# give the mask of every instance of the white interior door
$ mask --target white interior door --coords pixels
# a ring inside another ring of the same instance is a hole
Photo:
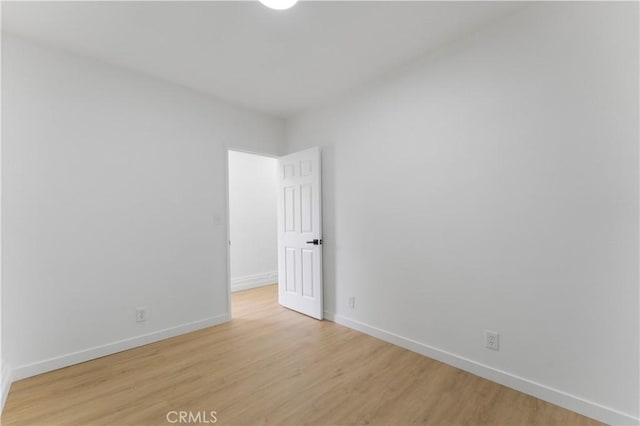
[[[309,149],[279,158],[278,181],[278,278],[279,304],[318,319],[323,319],[322,251],[321,208],[321,157],[319,147]]]

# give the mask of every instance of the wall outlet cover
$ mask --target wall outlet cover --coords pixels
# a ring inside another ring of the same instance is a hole
[[[485,344],[486,348],[491,349],[489,350],[499,351],[499,333],[489,330],[485,330]]]
[[[140,307],[136,308],[136,322],[143,322],[147,320],[147,316],[148,316],[146,307]]]

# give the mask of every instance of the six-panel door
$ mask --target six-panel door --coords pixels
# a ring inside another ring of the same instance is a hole
[[[313,148],[304,151],[281,157],[279,161],[278,178],[278,234],[279,304],[318,319],[322,319],[322,292],[321,197],[320,148]]]

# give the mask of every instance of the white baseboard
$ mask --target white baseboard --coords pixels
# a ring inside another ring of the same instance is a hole
[[[264,273],[231,278],[231,291],[233,292],[245,290],[274,284],[278,282],[278,275],[277,271],[271,272]]]
[[[230,320],[230,314],[221,315],[204,319],[126,339],[47,359],[15,368],[12,373],[12,379],[15,381],[32,376],[94,359],[155,342],[205,328],[221,324]]]
[[[0,359],[0,414],[1,414],[4,408],[9,391],[11,386],[12,380],[12,372],[10,366],[2,359]]]
[[[469,359],[407,338],[385,330],[380,329],[335,313],[324,311],[325,319],[361,332],[401,347],[463,370],[551,403],[611,425],[640,425],[640,419],[631,415],[567,393],[547,386],[474,361]]]

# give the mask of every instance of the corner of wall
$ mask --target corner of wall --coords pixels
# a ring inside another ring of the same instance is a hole
[[[0,359],[0,365],[1,363],[0,372],[0,414],[2,413],[12,382],[12,372],[10,366],[3,360],[5,359]]]

